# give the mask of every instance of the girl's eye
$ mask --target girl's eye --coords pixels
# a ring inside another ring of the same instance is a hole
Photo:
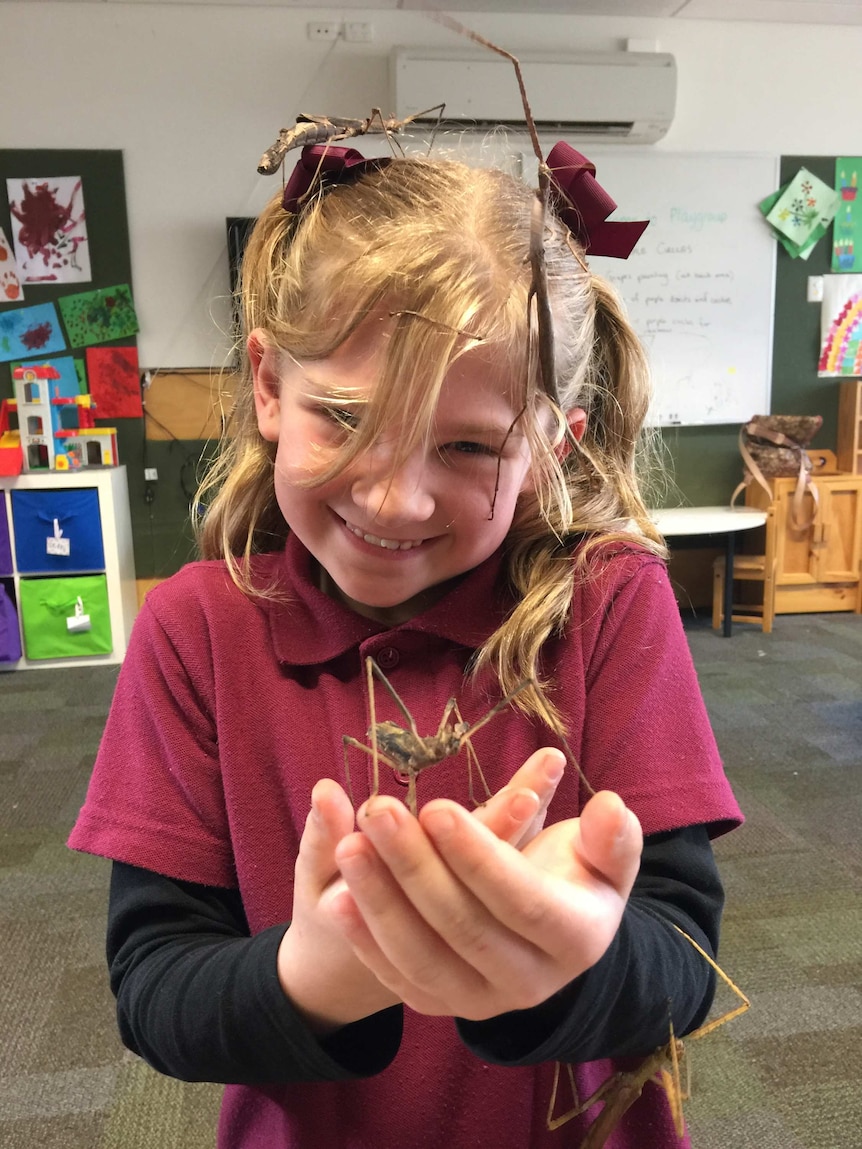
[[[463,441],[455,441],[446,445],[445,450],[458,454],[477,455],[482,455],[490,457],[496,457],[498,452],[489,445],[474,441],[465,440]]]
[[[346,409],[328,406],[321,406],[318,411],[326,418],[340,427],[351,430],[356,429],[359,423],[359,416],[357,412]]]

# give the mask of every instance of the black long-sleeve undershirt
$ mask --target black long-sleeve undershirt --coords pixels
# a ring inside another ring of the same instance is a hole
[[[163,1073],[186,1080],[266,1084],[372,1076],[386,1067],[396,1054],[401,1039],[402,1007],[394,1006],[318,1039],[307,1027],[282,990],[276,972],[276,953],[287,925],[277,925],[251,938],[239,891],[183,882],[121,863],[113,863],[107,945],[112,990],[116,996],[120,1033],[125,1044]],[[670,924],[676,924],[714,956],[724,896],[706,828],[697,826],[646,837],[640,871],[615,939],[600,962],[540,1006],[479,1022],[457,1021],[460,1038],[482,1060],[515,1066],[557,1059],[576,1063],[603,1057],[647,1054],[667,1040],[669,1016],[680,1036],[698,1025],[708,1011],[716,980],[710,965]]]

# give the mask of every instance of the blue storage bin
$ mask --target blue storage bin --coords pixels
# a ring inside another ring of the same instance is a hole
[[[11,575],[13,570],[12,561],[11,544],[9,535],[6,499],[6,492],[0,489],[0,576]]]
[[[99,508],[98,491],[94,488],[78,489],[12,490],[12,510],[18,571],[24,574],[55,574],[104,570],[105,564]]]

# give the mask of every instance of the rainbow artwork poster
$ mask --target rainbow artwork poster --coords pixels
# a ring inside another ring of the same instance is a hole
[[[821,317],[821,345],[817,376],[862,376],[862,275],[852,274],[824,275],[824,287]]]

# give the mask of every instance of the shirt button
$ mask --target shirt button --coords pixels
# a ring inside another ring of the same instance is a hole
[[[385,671],[390,670],[397,666],[400,660],[400,655],[397,649],[390,647],[384,647],[378,653],[376,659],[378,666]]]

